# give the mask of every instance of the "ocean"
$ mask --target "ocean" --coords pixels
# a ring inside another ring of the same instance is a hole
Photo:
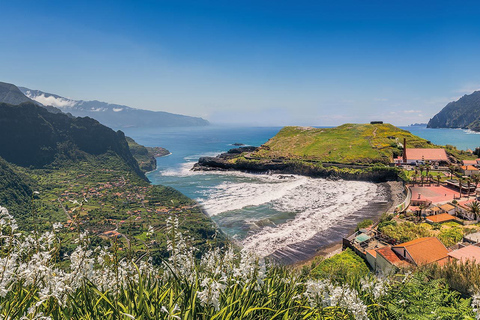
[[[279,175],[253,174],[234,172],[194,172],[190,170],[200,156],[213,156],[233,148],[235,143],[258,146],[264,143],[281,129],[280,127],[233,127],[210,126],[206,127],[176,128],[130,128],[123,131],[141,144],[148,146],[160,146],[168,149],[172,154],[157,159],[158,169],[147,174],[152,183],[170,186],[199,202],[211,218],[217,223],[221,230],[247,249],[253,249],[262,256],[271,256],[287,263],[292,263],[309,258],[315,254],[316,250],[339,241],[363,219],[376,216],[388,206],[389,194],[383,185],[366,182],[350,181],[333,181],[297,176],[287,179],[280,179]],[[480,147],[480,135],[468,131],[452,129],[428,129],[424,127],[403,127],[413,133],[437,144],[452,144],[461,149]]]

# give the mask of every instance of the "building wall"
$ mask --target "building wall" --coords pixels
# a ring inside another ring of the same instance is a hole
[[[376,258],[368,252],[366,252],[366,259],[370,266],[371,266],[372,270],[376,270]]]
[[[391,274],[392,274],[396,271],[396,267],[393,265],[388,261],[381,255],[377,253],[376,262],[376,269],[374,269],[378,272],[381,272],[386,275]]]

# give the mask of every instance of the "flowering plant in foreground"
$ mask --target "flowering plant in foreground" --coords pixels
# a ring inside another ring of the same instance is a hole
[[[18,231],[15,221],[5,208],[0,207],[0,237],[1,247],[0,268],[0,319],[251,319],[381,319],[404,318],[406,310],[427,312],[426,320],[462,316],[467,318],[475,316],[468,300],[460,299],[439,283],[425,289],[439,300],[431,304],[433,309],[418,308],[417,302],[419,298],[413,290],[425,285],[422,279],[409,275],[398,278],[381,278],[372,276],[347,283],[334,283],[328,279],[313,279],[294,270],[269,264],[247,251],[236,252],[232,247],[222,250],[215,248],[205,254],[198,260],[194,258],[194,249],[188,245],[188,241],[178,230],[178,220],[170,218],[167,222],[168,248],[170,255],[160,267],[155,267],[147,260],[136,261],[120,258],[112,248],[91,248],[87,232],[79,234],[75,250],[68,257],[59,257],[59,244],[55,233],[61,225],[55,225],[54,232],[24,234]],[[69,259],[69,267],[60,268],[57,263],[60,259]]]

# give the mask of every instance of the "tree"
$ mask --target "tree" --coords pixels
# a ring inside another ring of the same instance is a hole
[[[433,176],[430,174],[428,174],[428,182],[430,186],[433,180]]]
[[[415,185],[417,178],[417,172],[415,171],[412,176],[412,180],[414,185]]]
[[[440,179],[441,179],[440,175],[438,175],[436,176],[437,182],[437,186],[440,186]]]
[[[462,186],[463,180],[464,179],[460,178],[458,180],[459,185],[460,197],[461,198],[462,196]]]
[[[426,176],[428,176],[431,168],[431,166],[429,162],[427,162],[424,167],[425,167],[426,172]]]
[[[453,165],[449,165],[448,168],[450,172],[451,176],[451,178],[452,178],[455,171],[455,167]]]
[[[466,180],[468,188],[467,192],[467,196],[469,199],[470,193],[471,179],[472,178],[468,177],[464,180]]]
[[[471,213],[473,213],[475,220],[478,220],[478,218],[480,214],[480,203],[478,201],[474,201],[468,205]]]

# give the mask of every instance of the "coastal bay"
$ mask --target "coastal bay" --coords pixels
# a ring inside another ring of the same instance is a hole
[[[157,158],[158,169],[146,175],[153,183],[171,186],[199,202],[207,213],[231,239],[244,246],[262,244],[268,247],[276,248],[269,239],[277,232],[276,244],[285,246],[266,252],[266,256],[275,253],[276,258],[285,263],[294,263],[314,256],[332,243],[336,243],[355,228],[356,224],[364,219],[377,217],[394,204],[391,199],[393,194],[402,193],[404,189],[393,193],[384,184],[315,178],[308,178],[299,176],[294,179],[280,179],[278,174],[258,174],[221,171],[197,172],[191,170],[201,156],[215,156],[234,147],[234,142],[252,146],[258,146],[264,143],[278,132],[281,128],[238,128],[214,127],[179,130],[132,130],[125,132],[140,143],[149,146],[157,145],[167,148],[172,154],[167,157]],[[308,230],[308,238],[301,234],[294,236],[282,232],[281,226],[287,227],[287,223],[297,219],[296,223],[309,218],[305,217],[306,212],[318,212],[317,225],[307,224],[318,229]],[[316,241],[305,242],[304,246],[309,248],[307,254],[301,255],[290,249],[300,245],[316,235]],[[358,205],[352,206],[352,198],[343,198],[346,190],[350,190],[350,195],[363,201]],[[365,197],[365,192],[375,194],[376,198]]]

